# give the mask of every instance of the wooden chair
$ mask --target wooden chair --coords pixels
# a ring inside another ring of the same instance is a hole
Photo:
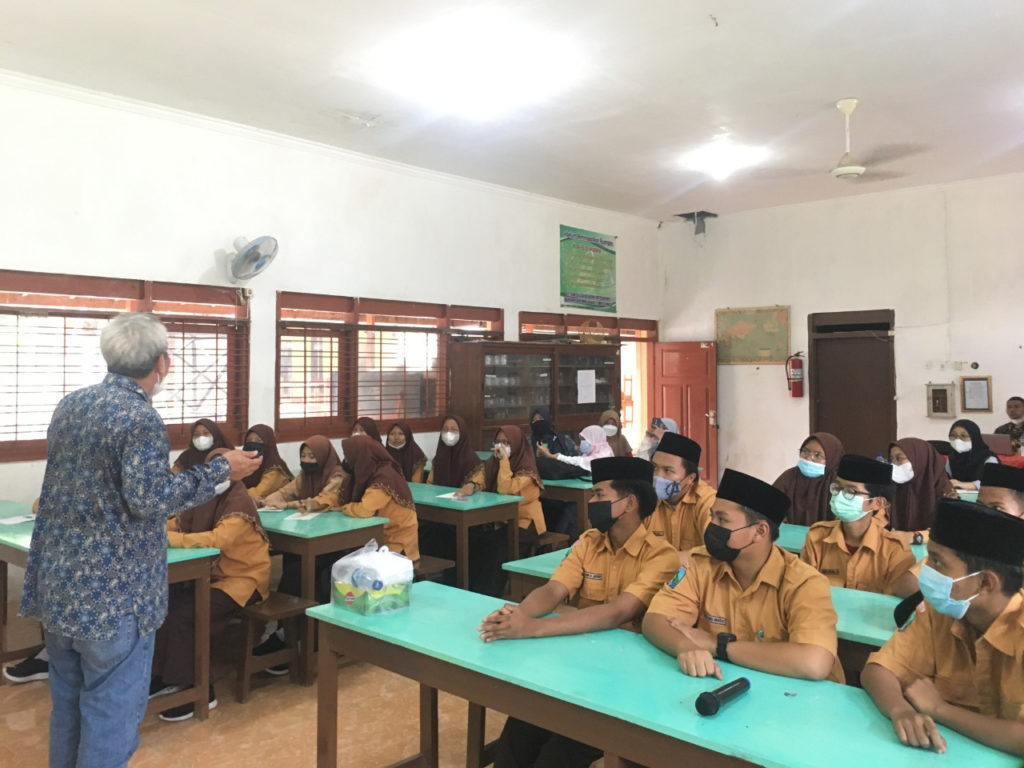
[[[314,601],[272,591],[264,601],[242,608],[243,653],[238,665],[236,697],[239,702],[245,702],[249,695],[251,676],[269,667],[285,664],[289,664],[289,676],[293,683],[299,683],[300,669],[298,643],[300,639],[306,643],[306,638],[301,638],[305,610],[316,605]],[[267,622],[276,621],[284,628],[286,648],[263,656],[255,656],[253,652],[258,640],[258,633]]]
[[[414,564],[414,581],[438,581],[448,569],[454,568],[456,564],[454,561],[442,558],[421,554],[420,559]]]
[[[538,537],[537,541],[529,550],[528,554],[523,556],[531,556],[543,553],[567,548],[569,544],[569,537],[567,534],[548,531]]]

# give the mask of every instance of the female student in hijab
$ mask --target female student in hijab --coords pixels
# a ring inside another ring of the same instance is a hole
[[[663,435],[667,432],[679,434],[678,426],[675,420],[668,417],[653,417],[650,428],[647,430],[635,455],[640,458],[650,461],[657,450],[658,445]]]
[[[404,479],[408,482],[423,483],[424,469],[427,459],[423,451],[415,441],[412,430],[406,422],[400,421],[392,424],[389,428],[387,436],[387,451],[400,467]]]
[[[546,408],[538,406],[531,413],[531,433],[529,441],[534,453],[539,445],[543,444],[553,453],[559,453],[569,456],[574,456],[578,455],[577,447],[570,437],[564,434],[558,434],[555,430],[550,411]]]
[[[220,638],[230,619],[240,608],[266,598],[269,592],[270,562],[267,536],[260,522],[255,505],[242,483],[228,480],[217,487],[217,494],[212,500],[168,519],[168,545],[175,548],[214,547],[221,551],[212,569],[210,597],[210,640],[213,644]],[[172,588],[169,597],[167,619],[156,633],[150,697],[194,686],[194,591]],[[165,721],[180,721],[193,717],[193,705],[189,704],[163,711],[160,716]],[[210,449],[207,461],[225,452],[226,448]],[[212,682],[209,693],[211,707],[216,702]]]
[[[598,421],[604,430],[607,437],[607,441],[611,448],[615,457],[630,457],[633,455],[631,447],[627,439],[621,430],[621,421],[617,412],[609,409],[603,412],[600,416]]]
[[[262,506],[265,498],[280,489],[294,478],[287,464],[279,454],[275,433],[269,425],[257,424],[249,428],[245,436],[243,450],[259,452],[262,462],[257,470],[242,481],[250,496],[255,501],[257,506]]]
[[[269,509],[283,509],[294,508],[308,512],[322,511],[340,506],[342,487],[346,477],[341,460],[328,438],[322,435],[314,435],[300,445],[300,461],[301,471],[293,480],[265,499],[265,507]]]
[[[931,527],[937,502],[939,498],[956,496],[946,470],[946,459],[924,440],[908,436],[889,445],[889,456],[892,467],[892,480],[897,483],[889,523],[895,531],[923,532]]]
[[[828,489],[835,480],[840,460],[844,453],[844,448],[838,437],[826,432],[819,432],[810,435],[801,445],[797,465],[786,470],[773,483],[774,487],[785,493],[791,500],[791,506],[787,516],[788,523],[809,526],[817,522],[835,519],[830,510],[831,495]]]
[[[470,444],[465,421],[460,416],[448,415],[442,422],[435,454],[427,483],[457,488],[456,494],[460,496],[468,496],[482,489],[485,481],[484,477],[483,464]]]
[[[971,420],[962,419],[954,422],[949,433],[949,440],[954,452],[948,457],[947,472],[951,476],[953,487],[957,489],[976,490],[980,487],[980,481],[984,464],[999,462],[982,438],[979,426]]]
[[[227,440],[216,423],[208,419],[200,419],[192,424],[190,435],[190,445],[176,458],[171,471],[180,471],[204,463],[210,451],[216,448],[223,448],[234,449],[233,444]]]
[[[602,427],[594,425],[584,428],[581,432],[580,456],[567,456],[549,451],[545,445],[541,444],[537,445],[537,455],[546,458],[556,459],[564,463],[579,467],[589,472],[591,467],[591,462],[596,459],[614,456],[606,434]]]
[[[486,491],[519,496],[523,499],[518,503],[518,522],[521,543],[531,544],[536,542],[539,536],[547,531],[539,495],[543,489],[543,484],[538,473],[533,453],[519,426],[502,426],[496,433],[493,454],[484,464]]]
[[[369,417],[360,417],[353,423],[351,436],[367,435],[378,442],[383,442],[376,421]]]
[[[379,516],[389,519],[384,525],[383,543],[392,551],[401,553],[413,561],[419,560],[418,525],[416,511],[411,492],[398,464],[381,444],[367,435],[345,438],[341,443],[346,462],[352,469],[352,501],[342,506],[342,513],[352,517],[366,517]]]

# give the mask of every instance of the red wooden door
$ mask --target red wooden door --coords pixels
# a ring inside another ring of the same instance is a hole
[[[659,342],[653,344],[654,350],[651,377],[650,415],[655,416],[666,416],[676,420],[682,434],[701,444],[701,477],[715,487],[718,481],[717,398],[717,373],[716,344],[712,342]]]

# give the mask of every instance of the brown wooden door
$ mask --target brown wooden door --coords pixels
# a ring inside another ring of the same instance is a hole
[[[717,373],[716,344],[712,342],[657,342],[652,345],[654,350],[650,380],[651,388],[649,413],[653,416],[666,416],[676,420],[681,433],[700,444],[702,451],[701,459],[702,479],[716,486],[718,479],[717,454]]]
[[[810,314],[808,320],[809,334],[808,376],[810,403],[810,432],[825,431],[836,435],[842,442],[846,452],[872,457],[881,454],[888,457],[888,444],[896,439],[896,420],[894,346],[894,312],[890,310]]]

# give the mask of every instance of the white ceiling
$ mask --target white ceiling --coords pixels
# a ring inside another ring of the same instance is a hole
[[[343,147],[350,150],[550,196],[660,219],[690,210],[732,211],[1024,170],[1024,4],[1015,0],[760,0],[581,0],[496,2],[534,24],[563,31],[581,44],[588,63],[586,77],[553,103],[537,106],[496,123],[476,124],[424,114],[419,108],[371,85],[357,70],[368,47],[407,27],[478,0],[0,0],[0,67]],[[724,129],[740,142],[769,145],[775,157],[768,167],[716,183],[677,167],[677,155]],[[842,120],[833,103],[846,95],[862,99],[853,119],[854,154],[869,156],[874,148],[908,156],[873,167],[856,184],[835,180],[827,173],[842,154]],[[380,116],[370,128],[351,116]]]

